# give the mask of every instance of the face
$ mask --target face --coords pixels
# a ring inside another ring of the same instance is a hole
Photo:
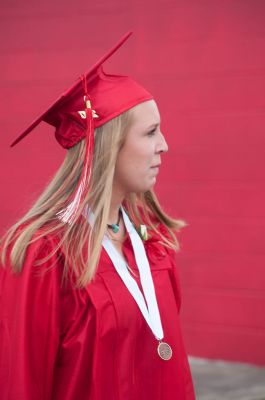
[[[156,104],[154,100],[150,100],[139,104],[131,109],[132,117],[132,121],[128,130],[124,144],[119,153],[116,164],[114,180],[114,188],[117,189],[125,195],[131,192],[139,193],[144,192],[152,188],[156,182],[161,162],[161,154],[167,151],[168,147],[164,137],[160,129],[160,115]]]

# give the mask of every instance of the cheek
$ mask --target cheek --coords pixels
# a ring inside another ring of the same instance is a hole
[[[142,192],[147,190],[151,188],[155,184],[156,180],[156,174],[150,169],[150,165],[145,158],[138,157],[134,159],[130,158],[121,158],[117,161],[115,174],[115,178],[116,184],[126,192]]]
[[[135,139],[133,143],[128,143],[126,147],[123,148],[118,158],[119,160],[119,164],[122,166],[129,168],[134,168],[135,170],[139,170],[143,168],[147,168],[150,164],[152,158],[151,153],[146,144],[147,143],[139,143],[140,140]]]
[[[123,182],[121,183],[125,183],[128,181],[132,181],[132,180],[137,178],[143,169],[142,161],[137,157],[133,157],[130,155],[127,156],[125,153],[120,157],[118,158],[116,166],[116,176]]]
[[[153,142],[148,138],[140,136],[136,138],[134,135],[133,139],[130,137],[121,150],[117,159],[115,173],[115,180],[119,187],[121,187],[127,191],[144,191],[150,188],[156,182],[155,176],[156,174],[154,170],[151,170],[151,167],[154,162],[154,156],[155,152]]]

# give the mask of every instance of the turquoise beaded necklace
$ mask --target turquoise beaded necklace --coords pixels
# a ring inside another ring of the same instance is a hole
[[[116,224],[107,224],[107,227],[113,231],[115,233],[117,233],[119,230],[119,225],[121,217],[121,211],[119,208],[119,211],[118,220]]]

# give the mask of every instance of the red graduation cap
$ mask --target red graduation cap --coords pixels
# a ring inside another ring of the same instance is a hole
[[[102,125],[138,104],[154,97],[140,85],[128,76],[107,74],[103,71],[102,64],[114,54],[130,36],[133,32],[128,32],[119,41],[115,46],[111,49],[71,87],[65,92],[45,111],[26,128],[10,146],[14,146],[32,131],[42,120],[55,127],[55,136],[57,140],[63,147],[68,149],[75,145],[84,138],[86,138],[86,151],[85,162],[79,182],[73,195],[70,203],[60,212],[60,217],[66,222],[71,222],[77,211],[87,189],[88,189],[91,175],[91,163],[94,145],[94,129]]]
[[[65,148],[70,148],[76,144],[85,137],[89,122],[86,117],[88,113],[85,109],[91,109],[92,123],[92,128],[96,128],[138,104],[142,102],[154,98],[145,89],[128,76],[106,74],[103,70],[102,64],[114,54],[130,36],[133,32],[128,32],[119,41],[115,46],[111,49],[71,87],[65,92],[54,102],[36,119],[26,128],[10,146],[14,146],[26,136],[43,120],[56,128],[55,135],[59,143]]]

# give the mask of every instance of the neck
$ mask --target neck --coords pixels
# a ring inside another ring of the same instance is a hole
[[[108,223],[111,224],[115,224],[117,222],[119,215],[119,211],[121,204],[114,204],[116,205],[111,205],[109,214]]]
[[[109,211],[108,224],[116,224],[118,220],[119,214],[119,210],[125,197],[124,193],[116,188],[113,187],[112,194],[110,209]],[[124,240],[126,232],[125,226],[124,225],[123,218],[120,218],[119,228],[118,232],[114,233],[110,232],[112,231],[108,227],[107,232],[110,239],[110,241],[111,239],[118,250],[118,251],[122,252],[122,244]]]
[[[113,191],[110,208],[108,222],[110,224],[116,223],[118,219],[119,214],[119,210],[121,206],[122,202],[124,198],[122,195],[114,191]]]

